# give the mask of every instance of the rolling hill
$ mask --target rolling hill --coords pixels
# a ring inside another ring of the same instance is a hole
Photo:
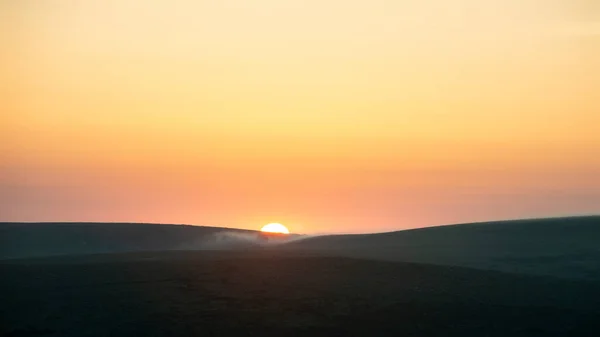
[[[365,258],[381,260],[414,262],[468,267],[518,273],[558,276],[563,277],[600,279],[600,216],[574,217],[520,220],[452,225],[385,233],[352,235],[336,235],[312,237],[287,244],[280,248],[313,252],[330,255]]]
[[[445,265],[518,273],[586,279],[600,279],[600,216],[576,217],[521,220],[452,225],[374,234],[334,235],[308,237],[268,247],[268,249],[291,251],[298,253]],[[2,223],[0,227],[0,259],[39,257],[65,255],[182,250],[217,250],[265,248],[255,231],[225,228],[175,225],[116,223]]]
[[[281,244],[263,245],[256,232],[223,228],[148,224],[47,224],[0,224],[0,299],[0,336],[82,336],[131,336],[209,335],[224,336],[399,336],[596,336],[599,328],[600,286],[600,217],[585,217],[525,220],[455,225],[376,234],[319,236],[295,239]]]
[[[263,250],[243,251],[175,251],[68,256],[0,261],[0,318],[0,336],[165,336],[445,336],[486,336],[503,337],[562,336],[579,337],[596,336],[600,325],[600,288],[593,282],[511,274],[465,268],[347,258],[343,257],[303,256],[290,252]]]
[[[237,248],[255,245],[258,232],[247,230],[213,227],[182,225],[145,224],[133,223],[0,223],[0,259],[41,257],[48,256],[154,251],[220,249]]]

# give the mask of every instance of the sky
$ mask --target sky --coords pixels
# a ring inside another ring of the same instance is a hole
[[[591,0],[293,0],[149,1],[108,0],[68,1],[0,0],[0,159],[0,221],[78,221],[179,223],[256,229],[269,222],[281,222],[297,233],[374,232],[465,222],[600,213],[600,21],[600,2]]]

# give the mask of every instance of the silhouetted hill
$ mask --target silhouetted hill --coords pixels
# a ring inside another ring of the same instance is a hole
[[[600,216],[521,220],[442,226],[385,233],[354,235],[337,235],[310,237],[274,246],[273,249],[301,251],[312,254],[422,263],[468,267],[509,272],[575,278],[600,279]],[[179,250],[219,250],[258,247],[262,243],[256,231],[211,227],[175,225],[114,223],[1,223],[0,228],[0,259],[62,255]]]
[[[396,261],[404,261],[461,266],[512,272],[567,277],[600,279],[600,216],[521,220],[443,226],[376,234],[352,235],[337,235],[313,237],[287,244],[281,248],[317,252],[324,254]]]
[[[263,245],[256,232],[223,228],[141,224],[0,224],[0,250],[3,257],[42,257],[0,261],[0,336],[36,336],[40,335],[85,336],[188,336],[203,335],[226,336],[521,336],[597,336],[600,301],[599,251],[600,217],[578,217],[457,225],[379,234],[326,236],[307,238],[276,245]],[[564,279],[541,275],[588,279]]]
[[[38,257],[57,255],[72,255],[145,251],[184,250],[237,248],[256,244],[256,231],[225,228],[182,225],[141,224],[131,223],[0,223],[0,259]]]
[[[91,255],[0,261],[0,322],[0,336],[271,336],[419,336],[470,337],[597,336],[600,326],[600,290],[598,283],[476,270],[464,268],[334,257],[306,256],[290,251],[250,250],[246,251],[178,252],[157,252]]]

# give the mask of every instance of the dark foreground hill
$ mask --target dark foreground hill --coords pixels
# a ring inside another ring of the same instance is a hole
[[[506,274],[462,268],[332,257],[307,256],[300,253],[259,249],[242,252],[161,252],[62,257],[0,261],[0,335],[5,336],[333,336],[422,336],[426,337],[511,336],[596,336],[600,328],[600,287],[592,282]]]
[[[393,261],[404,261],[468,267],[512,272],[573,278],[583,278],[600,280],[600,216],[522,220],[468,224],[435,227],[377,234],[351,235],[337,235],[313,237],[287,244],[278,249],[306,251],[327,255],[366,258]]]
[[[0,259],[38,257],[58,255],[77,255],[105,253],[180,250],[226,249],[250,246],[257,244],[257,232],[247,230],[213,227],[178,225],[146,224],[132,223],[0,223]]]

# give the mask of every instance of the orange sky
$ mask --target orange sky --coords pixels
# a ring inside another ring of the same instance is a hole
[[[600,6],[595,0],[366,0],[80,1],[0,1],[0,221],[133,221],[198,224],[255,228],[272,221],[281,222],[297,232],[365,232],[494,219],[600,213]]]

